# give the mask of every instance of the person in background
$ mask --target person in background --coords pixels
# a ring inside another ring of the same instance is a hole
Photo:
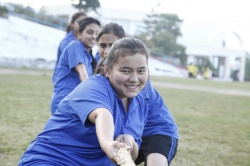
[[[102,27],[100,32],[98,34],[97,41],[98,51],[95,56],[95,60],[96,58],[97,62],[99,62],[106,56],[113,43],[119,39],[126,37],[126,35],[124,29],[119,25],[115,23],[109,23]]]
[[[54,88],[51,103],[51,111],[52,115],[57,109],[58,104],[60,103],[62,99],[68,95],[73,89],[90,76],[92,76],[95,69],[97,65],[97,63],[92,54],[91,48],[96,45],[96,37],[101,25],[99,21],[91,17],[87,17],[79,22],[79,28],[77,36],[79,40],[76,40],[70,43],[63,51],[59,60],[55,74],[54,81]]]
[[[189,78],[195,78],[196,77],[198,72],[198,68],[194,65],[192,64],[194,63],[190,63],[187,68],[189,73]]]
[[[61,54],[64,49],[70,42],[75,40],[77,39],[77,35],[79,26],[79,22],[84,18],[87,17],[85,13],[83,12],[76,12],[72,17],[69,25],[67,26],[66,31],[67,34],[66,35],[62,40],[59,45],[57,52],[57,59],[56,64],[54,69],[54,73],[52,78],[53,84],[54,82],[54,78],[55,74],[59,59],[60,59]]]
[[[209,79],[209,75],[210,69],[209,67],[204,67],[202,68],[203,74],[204,79]]]
[[[235,60],[233,67],[233,81],[239,81],[238,75],[240,68],[240,62],[238,56]]]
[[[171,161],[175,156],[177,152],[178,140],[179,139],[178,128],[170,112],[166,106],[162,98],[159,93],[155,90],[151,84],[150,80],[148,80],[146,85],[142,91],[140,92],[144,97],[147,101],[148,109],[147,122],[144,128],[142,139],[142,142],[137,159],[135,161],[136,164],[141,164],[139,163],[145,162],[145,166],[165,166],[170,165]],[[98,66],[95,71],[95,73],[102,73],[105,63],[107,56],[114,43],[121,38],[125,37],[125,33],[123,28],[117,24],[111,23],[103,26],[99,32],[97,39],[98,48],[99,54],[102,60],[100,61]],[[131,146],[132,143],[129,141],[130,137],[129,135],[119,135],[115,140],[123,142]],[[129,73],[132,71],[128,70],[127,72]]]
[[[41,165],[59,165],[76,166],[80,165],[89,166],[114,166],[117,162],[117,150],[120,148],[125,148],[131,152],[132,159],[135,160],[138,154],[138,148],[140,147],[143,130],[147,120],[148,107],[145,98],[139,92],[145,87],[148,77],[148,51],[144,45],[140,40],[131,38],[126,38],[116,41],[113,45],[107,57],[103,71],[99,74],[93,76],[81,83],[66,97],[60,103],[56,112],[49,119],[46,124],[44,129],[29,146],[23,155],[18,166]],[[113,139],[122,134],[126,135],[127,141],[132,146],[129,146]]]
[[[189,76],[189,78],[192,78],[193,76],[194,67],[193,63],[190,63],[187,68],[188,68]]]

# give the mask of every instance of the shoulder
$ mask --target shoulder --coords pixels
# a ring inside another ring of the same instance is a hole
[[[84,86],[89,88],[87,89],[92,89],[92,88],[98,91],[102,92],[111,91],[111,87],[112,88],[107,78],[101,75],[102,74],[96,74],[98,75],[94,75],[89,78],[81,83],[83,87]]]

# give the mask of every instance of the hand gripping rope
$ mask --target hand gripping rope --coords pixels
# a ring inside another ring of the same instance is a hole
[[[119,148],[117,153],[118,159],[118,165],[123,166],[136,166],[134,162],[131,157],[131,156],[128,151],[128,150],[124,148],[120,148],[120,150]]]

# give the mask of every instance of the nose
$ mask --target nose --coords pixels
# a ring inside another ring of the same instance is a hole
[[[136,72],[132,72],[134,73],[131,73],[129,81],[132,82],[138,82],[139,80],[138,76]]]
[[[94,32],[92,36],[95,40],[97,38],[97,34],[95,33]]]
[[[105,57],[108,53],[110,49],[110,48],[111,47],[107,46],[104,52]]]

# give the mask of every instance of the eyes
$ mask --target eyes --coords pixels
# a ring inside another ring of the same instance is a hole
[[[98,31],[95,31],[90,29],[85,32],[89,35],[93,35],[97,36],[98,35]]]
[[[114,44],[112,43],[107,44],[105,43],[100,43],[99,45],[100,47],[105,49],[105,48],[109,46],[110,47]]]
[[[132,71],[128,69],[124,69],[120,71],[123,72],[121,73],[128,74],[132,72]],[[146,69],[139,69],[138,68],[137,73],[142,74],[146,72]]]

